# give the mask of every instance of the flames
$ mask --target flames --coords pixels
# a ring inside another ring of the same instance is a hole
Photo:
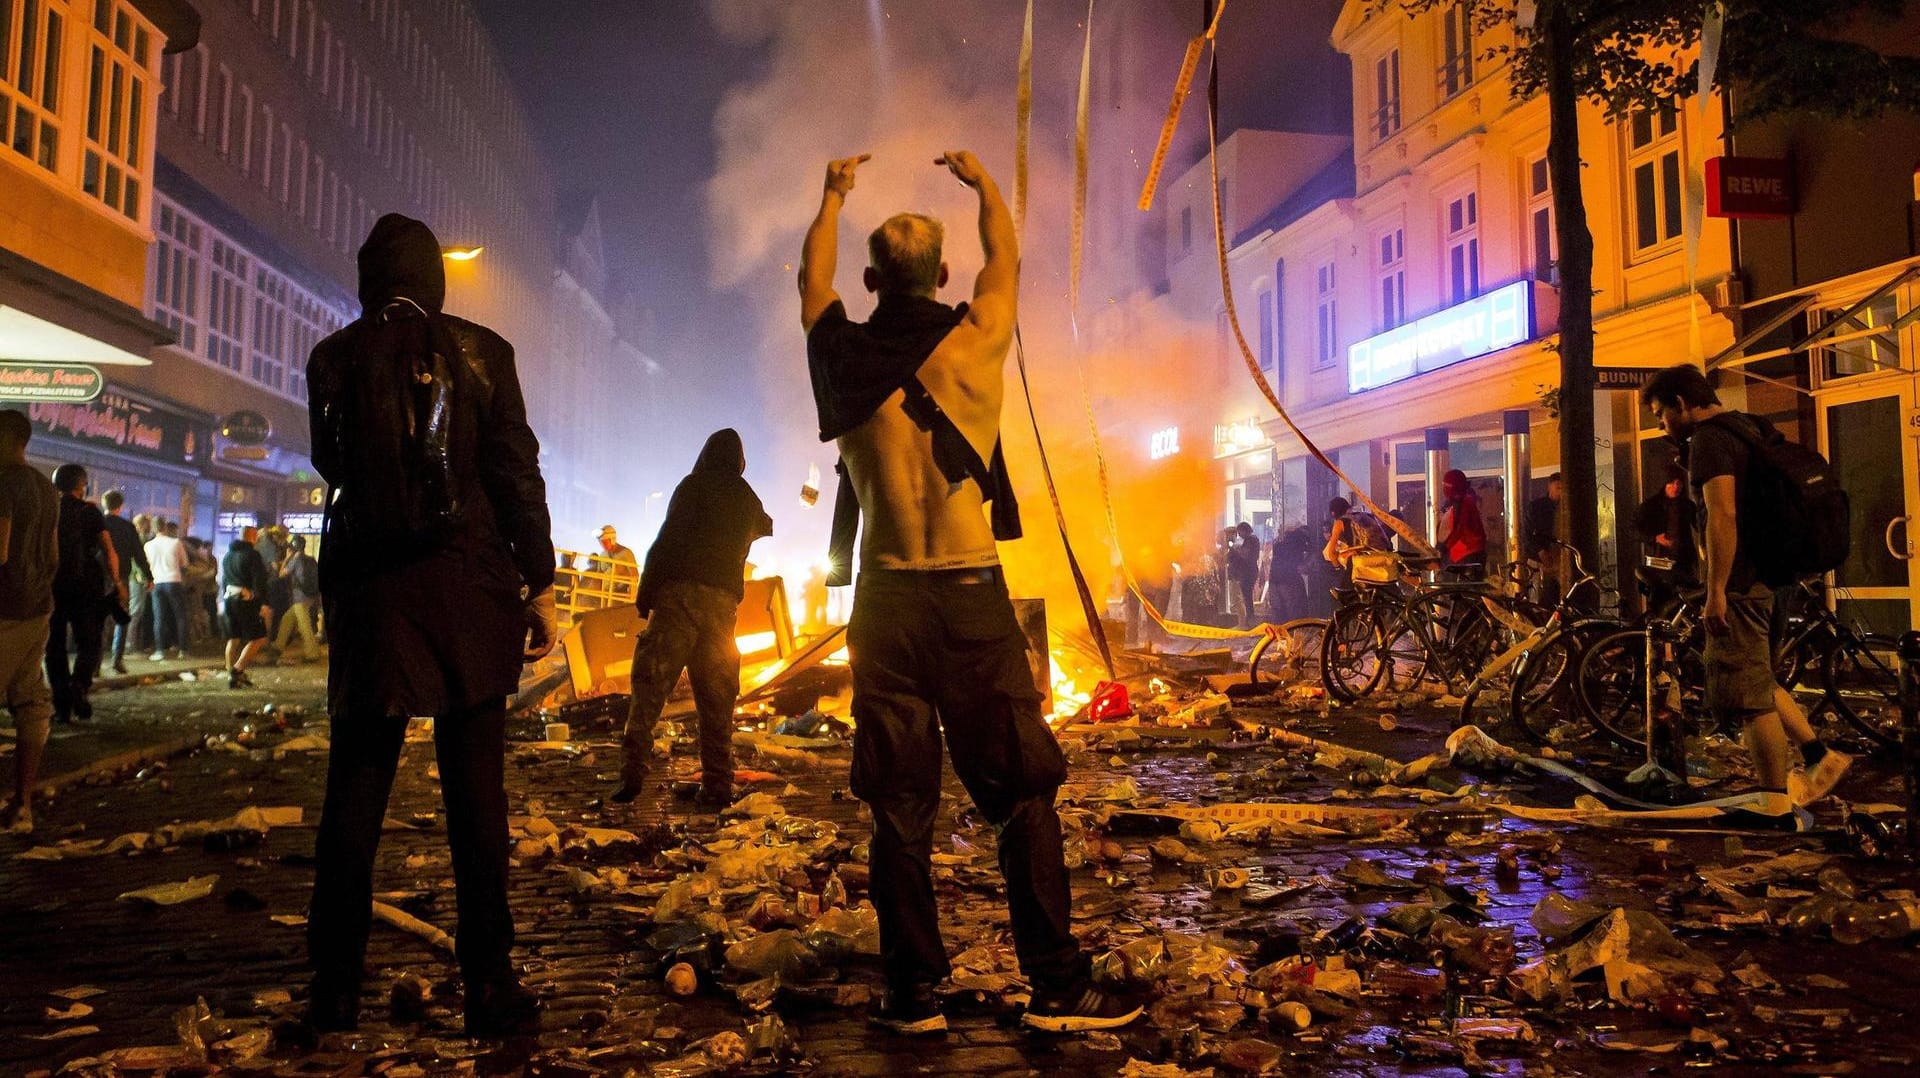
[[[1090,703],[1092,696],[1091,682],[1084,689],[1069,671],[1069,660],[1067,654],[1056,648],[1051,655],[1051,678],[1054,706],[1049,720],[1052,725],[1059,725],[1070,720]]]

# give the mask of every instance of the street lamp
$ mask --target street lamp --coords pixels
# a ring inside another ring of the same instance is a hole
[[[457,262],[469,262],[477,259],[486,248],[482,245],[456,246],[444,247],[442,253],[446,260]]]

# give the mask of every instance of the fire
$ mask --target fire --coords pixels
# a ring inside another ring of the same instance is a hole
[[[1051,675],[1054,706],[1050,719],[1051,724],[1057,725],[1070,720],[1091,701],[1092,695],[1091,689],[1082,689],[1068,672],[1065,655],[1056,649],[1052,654]]]

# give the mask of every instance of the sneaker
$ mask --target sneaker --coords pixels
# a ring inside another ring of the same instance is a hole
[[[73,703],[73,710],[74,718],[78,721],[90,721],[93,716],[93,707],[90,700],[87,696],[78,696]]]
[[[624,804],[630,803],[640,796],[644,790],[647,777],[643,774],[637,777],[624,778],[622,784],[614,793],[609,796],[609,800],[615,803]]]
[[[22,836],[32,835],[34,828],[34,821],[30,806],[22,806],[12,810],[4,819],[4,823],[0,823],[0,833]]]
[[[1128,1025],[1143,1013],[1144,1007],[1103,991],[1083,979],[1060,990],[1036,989],[1022,1021],[1028,1027],[1046,1032],[1065,1033],[1115,1029]]]
[[[359,984],[338,983],[316,977],[310,986],[308,1002],[304,1017],[305,1025],[317,1035],[358,1030]]]
[[[947,1019],[940,1009],[931,984],[919,984],[904,990],[887,989],[880,1006],[868,1014],[869,1024],[906,1036],[926,1036],[945,1033],[948,1029]]]
[[[693,800],[696,808],[715,811],[722,810],[732,805],[735,799],[731,786],[722,787],[712,786],[703,786]]]
[[[148,661],[152,663],[161,663],[167,660],[164,652],[156,651],[148,656]]]
[[[112,669],[118,675],[124,675],[129,672],[123,659],[116,659],[113,664]]]
[[[1807,804],[1827,796],[1854,761],[1851,756],[1829,748],[1817,763],[1806,769],[1805,778],[1806,786],[1804,800],[1796,799],[1795,804]]]
[[[537,1033],[540,1027],[541,1003],[536,996],[512,979],[468,986],[465,1010],[465,1029],[468,1036],[476,1038],[503,1038]]]

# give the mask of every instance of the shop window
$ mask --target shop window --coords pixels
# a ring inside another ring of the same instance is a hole
[[[67,22],[60,8],[45,0],[0,0],[0,139],[11,151],[51,172],[57,165],[61,127],[59,113],[61,104],[63,36]]]
[[[1636,253],[1650,251],[1680,237],[1682,229],[1681,137],[1678,110],[1670,103],[1654,109],[1636,112],[1626,121],[1628,150],[1627,160],[1632,248]]]
[[[1406,320],[1407,307],[1406,290],[1406,267],[1403,228],[1395,228],[1381,235],[1378,240],[1378,276],[1381,322],[1380,327],[1382,331],[1394,328]]]
[[[1479,258],[1477,196],[1473,191],[1447,201],[1444,224],[1447,256],[1447,273],[1450,304],[1458,304],[1479,294]]]
[[[1338,355],[1336,277],[1336,264],[1330,260],[1317,267],[1315,274],[1316,289],[1315,302],[1316,309],[1315,370],[1324,370],[1335,366]]]
[[[1820,349],[1823,381],[1831,381],[1903,367],[1897,332],[1891,328],[1898,318],[1897,296],[1890,294],[1879,297],[1832,335],[1844,339]],[[1823,324],[1837,315],[1838,311],[1827,311],[1818,316],[1816,324]]]
[[[1396,47],[1375,60],[1374,110],[1372,116],[1371,127],[1376,143],[1384,141],[1401,129],[1401,99],[1400,52]]]
[[[1469,4],[1462,1],[1443,11],[1441,64],[1439,82],[1442,100],[1451,99],[1472,85],[1474,78],[1472,12]]]

